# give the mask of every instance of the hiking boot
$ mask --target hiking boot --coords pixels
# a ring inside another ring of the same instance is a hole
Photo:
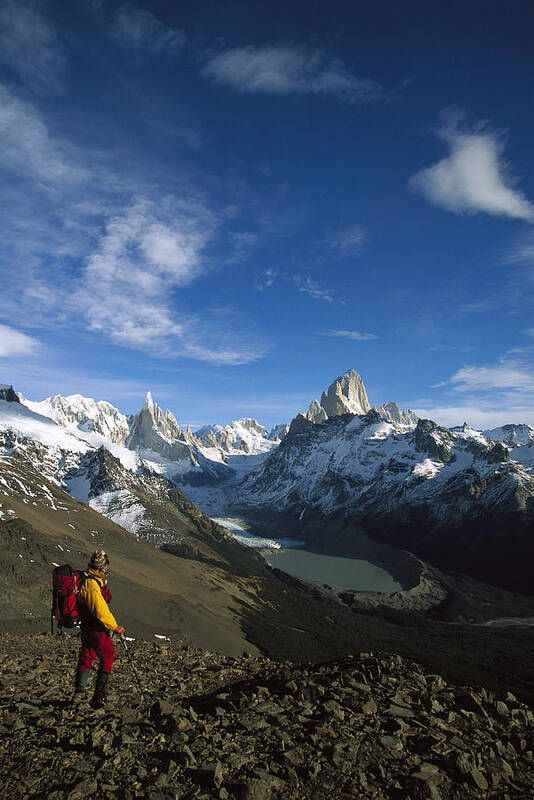
[[[95,709],[100,709],[106,704],[107,698],[105,689],[108,679],[108,674],[104,673],[98,673],[96,681],[95,691],[90,705]]]
[[[72,701],[73,705],[78,705],[86,700],[87,691],[87,687],[90,671],[88,670],[82,670],[78,669],[75,678],[75,689]]]

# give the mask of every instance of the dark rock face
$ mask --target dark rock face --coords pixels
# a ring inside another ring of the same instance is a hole
[[[17,395],[14,391],[12,386],[8,385],[0,384],[0,399],[8,402],[12,402],[21,403]]]
[[[0,729],[2,737],[0,772],[4,795],[11,798],[46,797],[55,800],[83,798],[246,798],[258,800],[279,798],[344,799],[432,798],[436,800],[517,800],[530,797],[534,779],[533,712],[510,693],[500,698],[489,691],[451,685],[418,665],[397,656],[362,654],[318,666],[282,664],[251,656],[236,659],[190,648],[182,638],[163,643],[134,642],[129,647],[148,697],[143,702],[119,642],[107,707],[96,712],[84,701],[73,707],[70,684],[78,645],[76,638],[39,635],[26,637],[1,636]]]

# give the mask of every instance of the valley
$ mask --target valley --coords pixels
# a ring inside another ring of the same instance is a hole
[[[306,413],[270,432],[251,418],[194,432],[180,427],[170,411],[163,412],[149,394],[138,414],[127,417],[109,405],[76,395],[33,402],[6,390],[0,401],[0,529],[3,545],[0,567],[7,583],[1,627],[9,632],[45,630],[51,565],[69,558],[80,569],[96,543],[109,551],[115,566],[116,610],[134,636],[148,638],[180,631],[196,647],[212,648],[232,656],[245,650],[278,659],[318,662],[373,648],[420,660],[452,680],[494,687],[511,686],[522,698],[534,698],[534,639],[531,628],[515,624],[534,617],[534,600],[522,577],[529,540],[531,475],[530,469],[531,428],[503,429],[492,437],[465,427],[461,430],[444,429],[390,403],[371,409],[360,376],[352,370],[337,380]],[[508,514],[508,527],[491,536],[491,553],[507,551],[507,559],[491,557],[500,571],[493,585],[477,580],[479,554],[489,538],[469,536],[475,521],[501,520]],[[443,559],[443,542],[454,543],[455,559]],[[512,620],[503,628],[493,621]]]

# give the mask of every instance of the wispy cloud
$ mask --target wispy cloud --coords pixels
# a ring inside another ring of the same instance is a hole
[[[38,340],[13,328],[0,324],[0,357],[7,358],[17,356],[31,356],[35,354],[39,346]]]
[[[256,289],[259,291],[263,291],[263,290],[272,286],[276,280],[279,274],[277,270],[271,269],[267,269],[256,282]]]
[[[110,33],[124,48],[132,51],[139,57],[146,57],[152,55],[160,55],[172,57],[181,51],[186,41],[186,37],[183,31],[170,28],[148,10],[139,7],[133,3],[128,2],[120,6],[115,12]]]
[[[48,184],[79,181],[88,178],[88,172],[74,161],[71,147],[60,139],[51,137],[45,124],[33,105],[18,98],[5,87],[0,84],[0,143],[2,151],[2,166],[10,171],[42,181]]]
[[[282,281],[294,286],[298,291],[307,294],[313,298],[321,300],[330,303],[345,303],[336,299],[332,290],[322,286],[316,281],[309,276],[292,273],[284,270],[276,270],[271,268],[266,270],[256,282],[256,290],[262,291],[272,286],[277,281]]]
[[[303,292],[316,299],[322,300],[329,303],[335,303],[336,301],[331,290],[321,286],[321,285],[307,276],[294,275],[293,280],[299,292]]]
[[[180,198],[174,194],[164,195],[126,170],[111,157],[79,148],[52,135],[37,108],[0,86],[0,145],[4,148],[1,168],[10,172],[5,204],[7,208],[0,223],[4,259],[9,259],[10,269],[5,271],[3,290],[0,302],[4,319],[16,325],[30,313],[34,326],[53,327],[62,324],[84,324],[91,330],[116,343],[160,357],[186,357],[218,364],[241,364],[264,356],[269,344],[247,332],[247,322],[237,314],[231,318],[183,305],[180,313],[175,313],[179,291],[214,266],[206,254],[224,221],[184,178]],[[230,250],[237,251],[253,244],[251,237],[239,236],[226,242]]]
[[[192,282],[207,269],[201,255],[219,223],[217,217],[198,201],[178,201],[173,197],[159,204],[145,200],[139,200],[119,214],[109,219],[96,249],[87,260],[82,286],[74,296],[74,304],[84,315],[91,330],[100,331],[116,343],[144,351],[156,357],[175,357],[181,355],[216,364],[241,364],[261,358],[265,351],[265,345],[242,336],[229,333],[219,318],[213,322],[213,315],[206,312],[203,318],[175,313],[170,299],[176,290]]]
[[[410,178],[409,186],[412,190],[421,194],[431,203],[457,214],[474,214],[480,212],[519,219],[529,222],[534,222],[534,206],[521,191],[515,188],[516,181],[511,177],[507,163],[503,159],[504,145],[501,138],[481,124],[470,130],[463,126],[460,115],[448,113],[445,122],[439,130],[438,135],[449,147],[449,155],[437,163],[418,172]]]
[[[358,341],[369,341],[378,339],[379,337],[372,333],[361,332],[349,330],[328,330],[326,331],[319,332],[319,335],[341,338]]]
[[[497,364],[479,366],[467,365],[458,370],[448,381],[456,392],[499,390],[534,390],[534,370],[531,365],[527,365],[518,360],[505,357]]]
[[[434,405],[430,404],[419,407],[411,406],[418,417],[432,420],[446,427],[461,425],[466,422],[476,429],[483,430],[514,423],[518,424],[523,423],[534,425],[534,405],[526,403],[515,405],[511,403],[505,407],[494,405],[486,406],[477,401],[460,405]]]
[[[451,403],[428,404],[423,408],[413,408],[418,415],[434,419],[444,425],[452,425],[461,424],[465,421],[476,427],[490,427],[513,422],[526,422],[534,425],[534,404],[532,399],[534,388],[534,364],[532,360],[532,347],[511,349],[495,363],[479,365],[466,365],[459,369],[448,379],[435,384],[433,388],[445,389],[451,399]]]
[[[505,260],[506,265],[514,265],[522,268],[522,276],[532,281],[534,278],[534,234],[530,230],[517,238]]]
[[[376,81],[353,75],[340,60],[318,49],[311,49],[295,44],[276,44],[264,47],[251,46],[232,49],[218,54],[207,63],[202,72],[203,76],[218,85],[242,93],[252,93],[290,95],[315,95],[330,96],[342,102],[352,104],[385,98],[384,91]]]
[[[31,89],[39,93],[62,90],[66,57],[55,28],[43,15],[39,9],[40,4],[15,0],[5,0],[0,5],[0,60],[4,63]]]
[[[477,347],[468,345],[439,344],[437,345],[429,346],[429,350],[433,352],[471,352],[478,349]]]
[[[340,258],[346,258],[361,252],[365,245],[367,240],[367,234],[365,228],[360,225],[354,225],[338,231],[328,236],[324,240],[324,244],[336,253]]]

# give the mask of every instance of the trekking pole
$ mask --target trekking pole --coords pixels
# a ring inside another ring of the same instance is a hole
[[[136,670],[125,640],[124,636],[119,636],[120,639],[124,647],[133,672],[136,678],[140,691],[143,701],[146,702],[146,698],[144,694],[138,674]]]

